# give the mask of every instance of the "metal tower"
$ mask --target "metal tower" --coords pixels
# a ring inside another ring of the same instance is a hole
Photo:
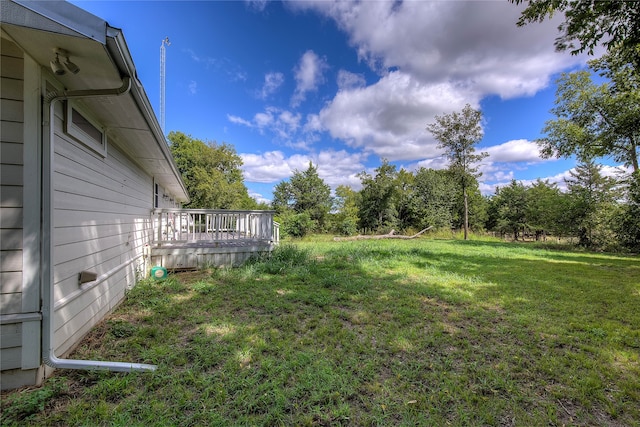
[[[170,42],[168,37],[162,40],[160,51],[160,108],[161,124],[161,128],[164,134],[165,128],[165,71],[166,55],[166,51],[165,46],[169,46]]]

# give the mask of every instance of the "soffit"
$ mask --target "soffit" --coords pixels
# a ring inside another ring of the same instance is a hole
[[[106,129],[110,144],[116,145],[136,162],[160,184],[173,194],[177,200],[187,201],[188,197],[156,119],[137,76],[133,75],[131,92],[118,96],[87,98],[77,101],[85,106]],[[106,45],[79,33],[75,33],[64,26],[59,28],[52,24],[43,30],[7,23],[3,14],[2,19],[2,30],[41,66],[48,70],[50,61],[54,58],[54,49],[61,48],[69,52],[71,61],[78,65],[81,71],[75,75],[68,72],[64,75],[55,77],[67,91],[118,88],[122,86],[122,64],[116,64]],[[38,19],[16,19],[16,21],[32,23]],[[110,39],[111,47],[125,42]],[[4,14],[8,2],[2,1]],[[120,62],[124,58],[114,58]],[[40,27],[46,26],[39,22]]]

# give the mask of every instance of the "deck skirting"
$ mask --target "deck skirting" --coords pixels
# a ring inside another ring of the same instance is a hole
[[[251,258],[263,253],[269,253],[273,248],[273,243],[269,242],[245,242],[236,245],[224,244],[215,244],[215,242],[208,242],[207,244],[197,243],[187,243],[171,245],[165,245],[158,247],[151,247],[150,256],[151,266],[161,266],[170,270],[195,269],[211,267],[238,266],[244,263]]]

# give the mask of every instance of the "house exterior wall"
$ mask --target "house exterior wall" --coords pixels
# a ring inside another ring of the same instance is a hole
[[[16,45],[3,37],[0,46],[1,77],[0,106],[0,207],[2,211],[0,218],[0,306],[2,315],[15,315],[22,312],[22,288],[23,276],[22,272],[23,226],[23,207],[24,109],[24,60],[22,52]],[[0,345],[1,351],[0,366],[2,370],[20,368],[21,354],[21,322],[0,324]]]
[[[40,360],[40,334],[41,328],[39,266],[39,240],[40,203],[37,197],[29,197],[33,192],[38,196],[39,182],[39,134],[40,122],[38,118],[39,93],[37,92],[39,73],[32,60],[22,52],[18,46],[2,34],[0,41],[0,78],[1,82],[0,131],[0,333],[0,383],[3,389],[38,383],[42,372]]]
[[[122,300],[126,290],[134,286],[137,279],[144,274],[143,248],[151,239],[150,211],[154,202],[154,180],[107,140],[106,156],[96,153],[86,142],[65,133],[65,102],[56,102],[55,107],[53,223],[54,307],[54,341],[57,356],[64,355],[98,322]],[[79,276],[82,271],[94,272],[99,278],[95,281],[79,284]],[[89,116],[91,112],[76,104],[78,111]]]
[[[0,48],[2,65],[1,72],[2,84],[0,116],[2,123],[2,133],[0,133],[0,161],[1,165],[0,190],[0,205],[2,209],[0,220],[0,249],[2,253],[2,261],[0,266],[0,300],[3,314],[13,314],[22,312],[22,258],[23,166],[23,144],[24,112],[23,104],[24,62],[21,51],[14,44],[3,38]],[[3,357],[1,363],[3,367],[8,364],[15,365],[16,361],[10,362]],[[2,348],[6,348],[6,344],[3,339]]]
[[[148,261],[143,255],[152,233],[150,213],[155,204],[155,193],[166,194],[165,189],[155,183],[153,178],[107,139],[106,155],[91,149],[90,143],[68,133],[65,128],[66,102],[55,102],[54,136],[52,253],[54,297],[53,318],[55,355],[65,358],[83,336],[121,301],[125,294],[148,269]],[[6,389],[41,383],[47,370],[42,363],[41,350],[42,311],[40,290],[49,287],[48,278],[41,278],[42,263],[48,261],[40,245],[42,235],[41,224],[43,216],[41,187],[48,188],[49,176],[42,176],[47,169],[47,136],[43,134],[42,124],[48,116],[40,100],[57,85],[54,78],[2,32],[0,51],[0,77],[1,81],[0,102],[0,252],[0,389]],[[79,284],[79,274],[83,271],[95,273],[98,280]],[[177,207],[169,194],[166,199],[160,197],[159,207]],[[73,105],[82,113],[90,117],[92,113],[79,102]]]

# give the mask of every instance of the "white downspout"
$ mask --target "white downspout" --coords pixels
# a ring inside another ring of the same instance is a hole
[[[131,87],[131,77],[124,77],[120,88],[54,92],[47,94],[44,100],[48,112],[49,122],[44,126],[48,126],[49,144],[49,153],[48,170],[43,171],[43,176],[49,176],[48,183],[43,183],[43,210],[45,214],[43,220],[42,247],[43,259],[41,275],[44,288],[42,293],[43,337],[42,356],[45,363],[49,366],[55,368],[94,370],[106,370],[120,372],[130,372],[155,371],[157,367],[153,365],[136,363],[64,359],[59,358],[55,355],[54,340],[54,276],[53,261],[54,205],[53,201],[54,187],[54,171],[55,110],[54,106],[56,102],[73,98],[79,98],[111,96],[118,96],[128,93]]]

